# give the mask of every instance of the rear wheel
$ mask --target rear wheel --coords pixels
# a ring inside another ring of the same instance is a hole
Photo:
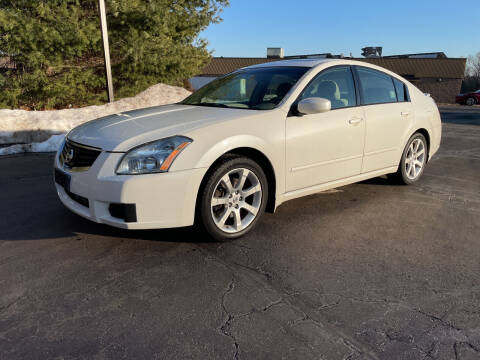
[[[408,185],[414,183],[419,180],[423,173],[427,162],[428,150],[427,142],[424,136],[420,133],[415,133],[409,140],[403,152],[398,171],[394,174],[390,175],[391,178],[400,183]]]
[[[268,196],[268,186],[266,177],[260,166],[249,158],[237,156],[224,158],[207,176],[206,182],[201,191],[199,198],[199,206],[197,210],[197,222],[214,238],[221,241],[235,239],[244,235],[252,230],[264,213]]]

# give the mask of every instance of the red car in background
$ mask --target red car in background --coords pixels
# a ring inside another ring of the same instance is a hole
[[[480,104],[480,90],[477,90],[477,91],[464,94],[459,94],[461,95],[456,96],[456,100],[455,102],[459,104],[463,104],[471,106],[476,104]]]

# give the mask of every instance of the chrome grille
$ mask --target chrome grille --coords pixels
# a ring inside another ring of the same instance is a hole
[[[60,161],[61,165],[68,169],[75,171],[85,171],[89,169],[101,153],[101,149],[96,148],[83,145],[74,142],[67,139],[60,155]]]

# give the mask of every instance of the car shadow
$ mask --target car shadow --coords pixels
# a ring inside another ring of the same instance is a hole
[[[0,220],[0,241],[39,240],[61,239],[68,238],[78,239],[87,238],[101,238],[137,240],[178,243],[216,243],[218,242],[194,226],[188,227],[167,229],[145,230],[129,230],[116,228],[103,224],[99,224],[83,218],[73,213],[64,207],[56,196],[53,189],[49,191],[42,186],[37,194],[35,190],[31,195],[35,198],[43,198],[41,203],[27,203],[11,218],[6,220]],[[306,206],[317,212],[319,208],[328,208],[330,213],[341,209],[332,209],[327,203],[334,199],[341,202],[351,202],[350,196],[341,192],[337,194],[330,194],[327,198],[321,193],[302,198],[289,201],[287,208],[294,206]],[[374,178],[359,183],[359,185],[394,186],[387,178]],[[283,210],[272,217],[280,217],[276,220],[281,220]],[[284,209],[286,205],[282,205],[279,209]],[[354,196],[356,201],[358,196]],[[350,208],[353,204],[349,203]]]
[[[163,229],[141,230],[131,230],[115,228],[107,225],[94,223],[82,218],[76,219],[76,229],[72,229],[74,233],[79,234],[94,236],[110,237],[118,239],[141,240],[180,243],[212,243],[216,242],[214,239],[209,237],[197,228],[193,226],[187,227]]]
[[[2,157],[0,174],[0,185],[3,191],[0,195],[0,242],[22,240],[34,240],[95,237],[127,239],[139,239],[151,241],[179,242],[186,243],[215,241],[192,227],[160,230],[127,230],[114,228],[106,225],[94,223],[79,216],[66,209],[57,197],[52,178],[52,172],[53,154],[23,154],[14,156]]]
[[[357,183],[360,184],[376,185],[389,186],[394,186],[398,185],[396,184],[385,176],[380,176],[382,177],[379,177],[368,179]]]
[[[138,240],[170,242],[179,243],[212,243],[216,241],[206,236],[196,228],[192,227],[150,230],[129,230],[116,228],[103,224],[96,223],[83,218],[71,212],[62,205],[59,200],[54,197],[50,196],[48,200],[43,202],[44,212],[41,216],[36,216],[32,214],[40,211],[34,204],[29,208],[16,215],[14,221],[11,220],[4,224],[0,220],[0,241],[39,240],[43,240],[69,238],[80,239],[93,237]]]

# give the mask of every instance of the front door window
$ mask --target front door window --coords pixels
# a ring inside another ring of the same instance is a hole
[[[352,73],[349,66],[339,66],[327,70],[318,75],[305,89],[301,95],[300,100],[306,98],[315,97],[324,98],[330,100],[332,105],[332,109],[356,106],[356,102],[355,87]]]

